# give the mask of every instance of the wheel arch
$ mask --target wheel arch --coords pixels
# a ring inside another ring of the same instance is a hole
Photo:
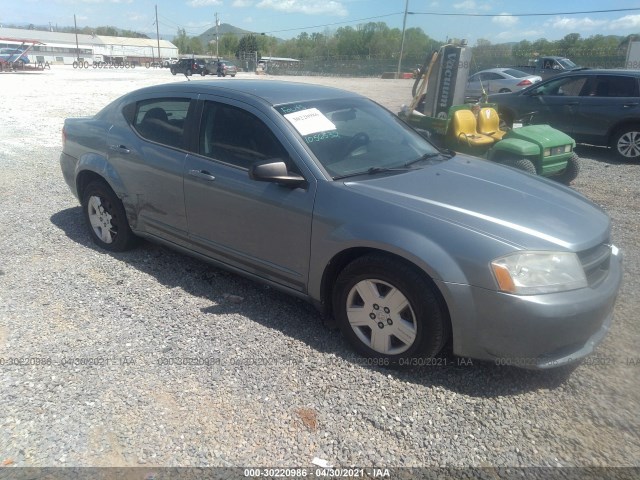
[[[620,131],[624,129],[632,127],[636,127],[640,132],[640,120],[636,119],[628,118],[617,123],[610,128],[607,137],[606,144],[610,145],[613,140],[615,135]]]
[[[118,197],[122,199],[125,195],[124,183],[117,172],[102,155],[89,154],[80,158],[75,170],[76,184],[76,188],[78,193],[78,197],[81,201],[83,194],[83,189],[93,180],[102,180],[108,184]]]
[[[84,190],[92,181],[99,180],[106,183],[123,203],[128,221],[132,229],[136,229],[137,223],[136,206],[132,204],[132,200],[126,193],[126,189],[122,180],[118,173],[107,161],[104,157],[93,155],[88,155],[80,159],[76,168],[75,177],[75,181],[77,197],[81,203],[84,195]]]
[[[447,295],[444,294],[439,287],[440,282],[434,281],[435,274],[427,271],[409,259],[396,253],[391,252],[379,248],[367,247],[351,247],[335,254],[327,264],[323,273],[320,287],[321,303],[321,310],[333,323],[333,316],[332,297],[335,284],[339,275],[346,266],[358,258],[368,255],[376,255],[385,256],[405,265],[419,273],[431,285],[450,327],[452,327],[451,322],[450,308],[446,299]]]

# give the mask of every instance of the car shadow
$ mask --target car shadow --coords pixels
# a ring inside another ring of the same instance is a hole
[[[617,157],[611,148],[584,144],[577,144],[576,148],[575,150],[579,157],[591,159],[600,162],[610,165],[624,165],[632,161],[626,162],[617,158]]]
[[[428,387],[436,386],[474,397],[487,397],[508,396],[539,389],[554,389],[562,386],[576,367],[559,368],[546,371],[532,371],[454,356],[449,344],[437,358],[427,360],[420,365],[395,368],[377,366],[367,359],[357,356],[338,331],[324,326],[321,314],[311,305],[305,301],[285,294],[273,288],[223,270],[199,260],[150,242],[143,241],[137,249],[120,253],[112,253],[101,249],[93,243],[86,229],[80,206],[57,212],[49,220],[70,239],[80,245],[123,262],[154,278],[168,288],[179,288],[190,294],[210,301],[211,305],[200,309],[206,315],[240,314],[264,326],[281,332],[289,337],[299,340],[320,353],[332,355],[345,361],[390,375],[400,380]]]

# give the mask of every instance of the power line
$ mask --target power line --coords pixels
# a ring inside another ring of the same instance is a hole
[[[405,12],[397,12],[388,14],[364,18],[347,21],[337,22],[319,25],[294,28],[289,29],[275,30],[264,32],[269,34],[274,33],[278,33],[292,31],[310,29],[345,24],[353,23],[368,20],[388,17],[398,15],[403,15]]]
[[[530,13],[514,14],[506,13],[494,14],[472,13],[421,12],[408,12],[408,14],[415,15],[447,16],[483,17],[516,17],[539,16],[570,15],[601,13],[609,13],[631,11],[635,11],[640,10],[640,7],[636,8],[628,8],[616,9],[596,10],[584,11],[566,12],[544,13]]]

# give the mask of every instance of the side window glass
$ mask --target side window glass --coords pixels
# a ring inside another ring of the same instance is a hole
[[[248,169],[252,164],[274,158],[283,159],[291,169],[291,162],[287,152],[268,126],[254,115],[242,109],[227,105],[213,102],[206,102],[204,107],[199,138],[200,146],[200,154],[230,164],[243,168]]]
[[[618,76],[599,76],[597,82],[594,94],[594,96],[601,97],[636,97],[639,95],[638,84],[636,79],[632,77]]]
[[[175,148],[181,149],[185,149],[184,134],[184,126],[189,108],[190,104],[190,99],[178,98],[166,98],[138,102],[136,111],[133,120],[133,128],[145,139]]]
[[[568,96],[578,96],[582,90],[587,81],[586,77],[579,77],[575,78],[573,77],[569,79],[565,78],[550,82],[536,89],[536,94],[541,95]]]

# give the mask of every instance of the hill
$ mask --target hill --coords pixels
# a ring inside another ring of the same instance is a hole
[[[253,33],[255,35],[256,33],[242,29],[226,23],[221,23],[218,27],[218,34],[220,37],[227,33],[232,33],[240,36]],[[215,40],[216,36],[216,26],[210,28],[198,36],[203,45],[207,45],[210,41]]]

